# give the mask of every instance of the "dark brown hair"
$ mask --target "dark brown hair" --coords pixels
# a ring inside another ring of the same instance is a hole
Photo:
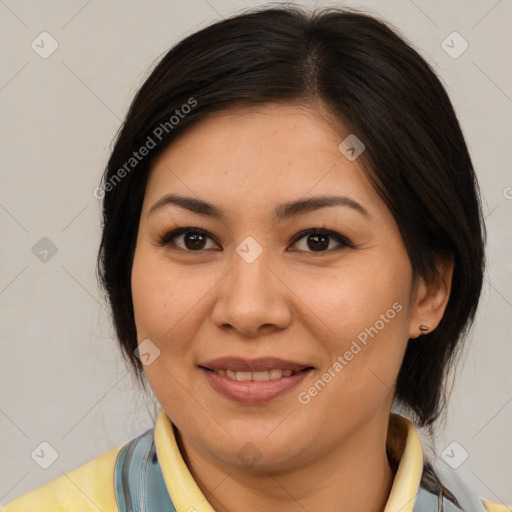
[[[440,255],[452,254],[455,262],[451,293],[445,314],[437,329],[416,340],[409,341],[396,385],[395,400],[413,412],[419,425],[431,427],[446,404],[446,375],[474,318],[483,281],[485,233],[477,181],[462,131],[445,89],[429,65],[396,30],[374,17],[352,10],[332,8],[310,12],[296,6],[266,7],[221,20],[183,39],[165,54],[137,93],[118,134],[103,177],[103,231],[98,257],[98,274],[110,304],[117,336],[125,355],[142,381],[142,365],[133,353],[137,345],[131,289],[131,270],[146,183],[151,163],[177,136],[208,114],[228,108],[273,102],[316,105],[319,99],[342,125],[364,142],[366,149],[360,157],[369,178],[394,215],[408,252],[414,274],[430,281],[437,278],[436,261]],[[133,161],[134,153],[151,139],[153,143],[148,156]]]

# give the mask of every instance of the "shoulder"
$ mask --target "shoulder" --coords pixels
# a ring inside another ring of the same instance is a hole
[[[34,490],[24,495],[2,508],[0,512],[62,512],[74,510],[79,510],[85,512],[101,510],[105,512],[113,512],[118,510],[116,503],[114,485],[114,470],[118,454],[122,447],[118,447],[93,459],[88,463]]]
[[[413,512],[424,512],[434,510],[443,510],[446,512],[458,512],[462,511],[483,512],[512,512],[512,507],[492,502],[482,497],[468,486],[454,471],[446,467],[438,467],[435,470],[431,463],[425,462]],[[439,506],[442,501],[441,508]]]
[[[504,505],[493,503],[487,500],[483,499],[482,498],[483,505],[484,505],[487,512],[512,512],[512,507],[509,507]]]

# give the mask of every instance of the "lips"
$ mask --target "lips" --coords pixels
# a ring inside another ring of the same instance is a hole
[[[198,365],[213,388],[224,396],[236,401],[248,404],[258,404],[273,399],[294,387],[307,376],[314,367],[300,363],[271,357],[248,360],[236,357],[229,357],[212,360]]]

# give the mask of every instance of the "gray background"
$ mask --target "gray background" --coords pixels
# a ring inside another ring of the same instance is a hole
[[[152,425],[155,409],[154,400],[139,393],[119,354],[105,303],[95,281],[94,264],[100,235],[99,201],[92,195],[108,157],[110,144],[133,96],[151,66],[174,42],[211,22],[262,2],[216,0],[126,1],[26,1],[0,0],[0,134],[0,325],[1,337],[0,406],[0,505],[91,460],[94,456],[116,447]],[[455,471],[483,497],[512,504],[512,379],[511,375],[512,241],[511,115],[512,111],[511,33],[512,1],[481,0],[469,1],[422,0],[319,2],[315,5],[348,5],[376,13],[396,26],[435,68],[445,84],[461,121],[480,181],[488,230],[488,271],[478,317],[457,373],[444,430],[440,427],[435,448],[440,464],[459,465]],[[44,59],[30,46],[34,40],[39,52],[51,50],[51,41],[42,32],[46,31],[59,43],[56,52]],[[450,57],[463,48],[461,39],[445,39],[456,30],[470,46],[457,58]],[[40,442],[48,442],[59,456],[46,470],[39,466],[50,462],[53,451]]]

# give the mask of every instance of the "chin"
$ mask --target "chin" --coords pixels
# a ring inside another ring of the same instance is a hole
[[[296,466],[298,457],[307,447],[298,444],[288,432],[284,431],[280,435],[276,433],[270,434],[277,424],[275,422],[272,427],[264,429],[253,435],[248,435],[246,430],[245,436],[233,434],[233,438],[226,442],[223,451],[219,454],[219,443],[210,443],[210,451],[226,463],[239,469],[245,468],[249,470],[267,472],[279,470],[285,470]],[[304,437],[298,435],[299,439]]]

